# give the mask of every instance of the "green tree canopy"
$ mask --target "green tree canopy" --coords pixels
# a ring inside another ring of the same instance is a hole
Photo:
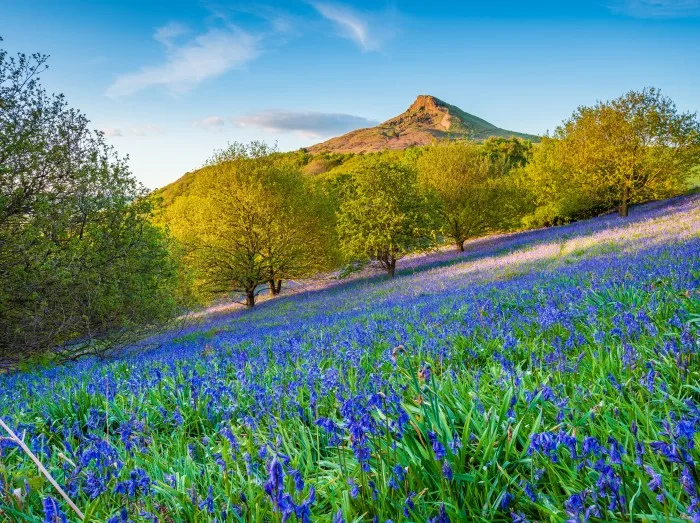
[[[403,164],[386,162],[376,157],[370,157],[354,170],[348,184],[338,212],[338,233],[341,250],[349,260],[375,260],[385,269],[390,277],[394,276],[397,261],[410,252],[430,249],[434,244],[434,225],[433,210],[428,199],[418,188],[416,171]]]
[[[530,171],[534,191],[548,190],[556,201],[546,203],[552,210],[566,210],[570,215],[563,218],[580,217],[586,213],[616,207],[621,216],[627,216],[629,204],[666,197],[683,192],[692,169],[700,160],[700,124],[695,113],[680,113],[673,101],[654,88],[648,88],[641,91],[631,91],[612,101],[600,102],[593,107],[580,107],[555,133],[554,140],[550,141],[541,154],[536,154]]]
[[[199,172],[187,194],[177,199],[167,211],[166,221],[173,233],[188,248],[187,260],[195,270],[203,292],[209,296],[242,292],[249,307],[253,307],[261,285],[268,284],[272,294],[279,293],[282,280],[303,277],[327,267],[328,227],[324,222],[327,217],[332,225],[332,215],[322,201],[322,197],[301,174],[294,164],[277,155],[275,149],[260,143],[248,145],[234,144],[228,153],[217,155],[218,159]]]
[[[531,200],[532,213],[524,218],[525,226],[542,226],[555,225],[590,216],[605,211],[608,207],[600,203],[597,193],[598,189],[596,185],[589,182],[566,157],[564,144],[559,138],[544,137],[541,142],[534,148],[532,161],[519,172],[523,196]]]
[[[483,153],[495,162],[503,160],[508,168],[523,167],[529,162],[532,156],[533,145],[530,141],[515,137],[506,138],[504,137],[489,137],[483,143]]]
[[[470,142],[440,142],[425,149],[417,162],[420,184],[437,193],[441,204],[438,208],[441,219],[441,228],[443,235],[451,239],[460,251],[464,251],[464,244],[467,239],[478,236],[506,225],[512,216],[515,195],[508,188],[506,177],[508,166],[507,160],[500,158],[491,159],[480,146]]]

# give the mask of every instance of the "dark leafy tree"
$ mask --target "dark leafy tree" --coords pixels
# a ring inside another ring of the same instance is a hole
[[[118,334],[121,339],[135,327],[165,320],[175,311],[178,268],[171,255],[169,239],[150,223],[154,204],[131,175],[125,160],[118,157],[104,142],[101,134],[90,130],[85,116],[68,106],[63,96],[47,94],[40,84],[39,75],[46,67],[47,57],[39,54],[10,57],[6,51],[0,49],[0,360],[11,364],[23,357],[70,347],[69,356],[108,347]]]
[[[504,137],[489,137],[483,143],[483,151],[486,156],[494,162],[503,161],[508,169],[525,166],[530,160],[532,156],[533,146],[531,141],[515,137],[506,138]]]

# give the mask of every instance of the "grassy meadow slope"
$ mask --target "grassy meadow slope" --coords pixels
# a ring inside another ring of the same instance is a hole
[[[407,260],[395,280],[366,278],[261,304],[256,310],[217,316],[131,348],[112,361],[86,360],[64,367],[0,377],[0,416],[18,431],[90,520],[177,521],[557,521],[612,520],[680,522],[700,516],[696,468],[700,422],[698,331],[700,324],[700,194],[635,207],[628,219],[606,216],[566,226],[472,241],[464,255],[446,252]],[[50,495],[61,512],[73,515],[27,457],[11,442],[1,441],[2,513],[19,521],[36,521],[43,516],[42,501]]]

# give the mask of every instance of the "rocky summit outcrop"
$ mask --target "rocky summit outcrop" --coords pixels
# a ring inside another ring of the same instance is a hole
[[[480,118],[465,112],[458,108],[430,95],[419,95],[405,112],[374,127],[359,129],[306,148],[311,153],[329,152],[360,153],[378,151],[388,149],[402,149],[413,146],[427,145],[437,139],[468,139],[480,141],[492,136],[525,138],[534,141],[539,141],[538,136],[502,129]]]

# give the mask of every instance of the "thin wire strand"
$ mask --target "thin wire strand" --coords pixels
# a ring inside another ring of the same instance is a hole
[[[39,460],[26,445],[0,417],[0,425],[10,436],[13,441],[19,445],[22,449],[31,459],[36,465],[40,471],[54,487],[64,499],[80,519],[80,520],[84,520],[85,517],[83,513],[73,502],[65,492],[59,485]]]

